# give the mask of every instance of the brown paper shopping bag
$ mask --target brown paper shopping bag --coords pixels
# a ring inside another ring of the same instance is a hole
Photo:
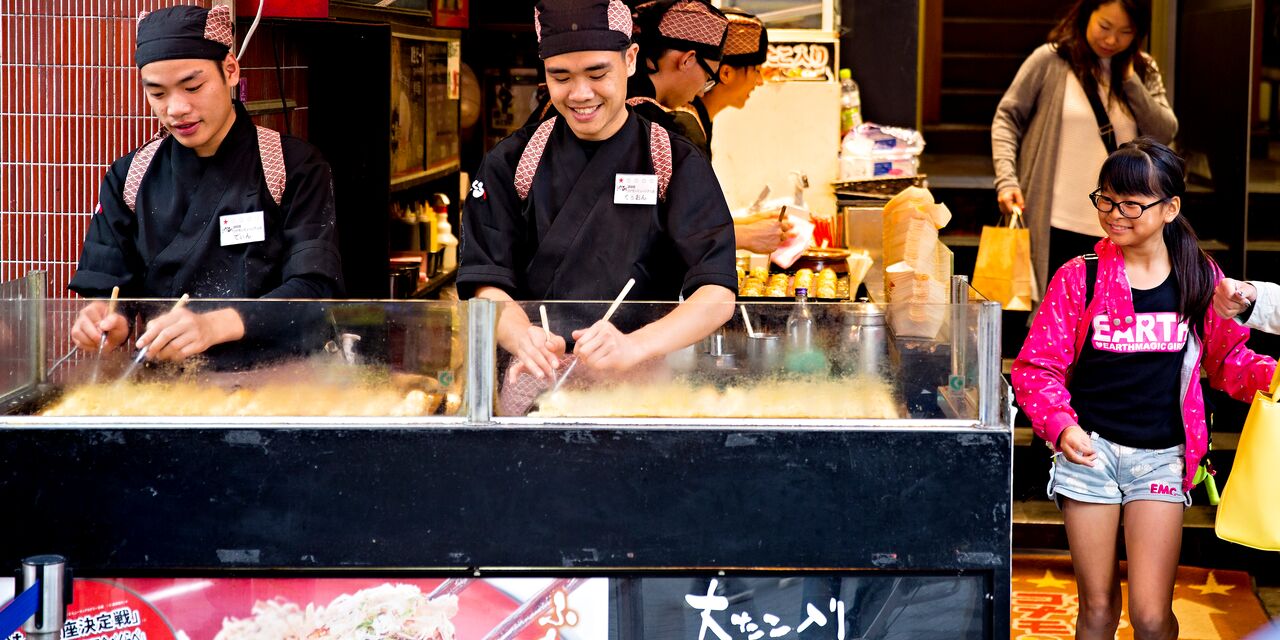
[[[990,300],[1000,302],[1004,310],[1030,311],[1037,295],[1031,259],[1029,231],[1026,227],[1020,210],[1015,210],[1007,225],[983,227],[977,257],[972,286]]]

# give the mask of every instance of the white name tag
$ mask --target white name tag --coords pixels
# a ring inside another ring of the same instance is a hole
[[[614,204],[655,205],[658,201],[658,184],[656,175],[648,174],[616,174],[615,183]]]
[[[221,246],[227,246],[264,241],[265,234],[264,211],[258,211],[240,214],[220,216],[220,230]]]

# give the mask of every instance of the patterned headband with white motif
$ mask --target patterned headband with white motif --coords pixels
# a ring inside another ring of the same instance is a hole
[[[539,45],[539,56],[544,60],[554,56],[580,51],[620,51],[631,43],[632,23],[630,10],[619,0],[540,0],[534,9],[534,23]]]
[[[654,59],[663,50],[669,49],[696,51],[700,57],[710,60],[721,60],[727,32],[728,21],[724,14],[704,0],[660,0],[642,4],[637,7],[638,41],[641,46],[641,54]]]
[[[767,31],[763,23],[758,17],[736,9],[725,9],[724,12],[728,20],[728,29],[723,52],[722,63],[736,67],[747,67],[762,64],[767,60],[768,40]]]
[[[175,59],[205,59],[221,61],[233,49],[233,20],[229,6],[220,5],[210,9],[189,5],[180,5],[149,12],[141,12],[138,17],[137,36],[136,65],[140,68],[152,62]]]

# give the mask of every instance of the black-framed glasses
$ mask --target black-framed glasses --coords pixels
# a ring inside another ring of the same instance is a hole
[[[704,71],[707,77],[707,79],[702,89],[704,93],[712,89],[718,82],[718,71],[712,69],[708,63],[700,56],[695,56],[695,58]]]
[[[1169,200],[1168,196],[1145,205],[1132,201],[1116,201],[1102,194],[1099,189],[1088,195],[1096,210],[1102,213],[1110,213],[1118,209],[1122,217],[1129,219],[1137,219],[1147,210]]]

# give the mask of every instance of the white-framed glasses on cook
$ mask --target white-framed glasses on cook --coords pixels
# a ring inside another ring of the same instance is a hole
[[[1102,213],[1109,213],[1118,209],[1121,215],[1128,219],[1137,219],[1147,210],[1170,199],[1165,197],[1145,205],[1134,201],[1116,201],[1109,197],[1101,194],[1100,188],[1089,194],[1090,199],[1096,209]]]

